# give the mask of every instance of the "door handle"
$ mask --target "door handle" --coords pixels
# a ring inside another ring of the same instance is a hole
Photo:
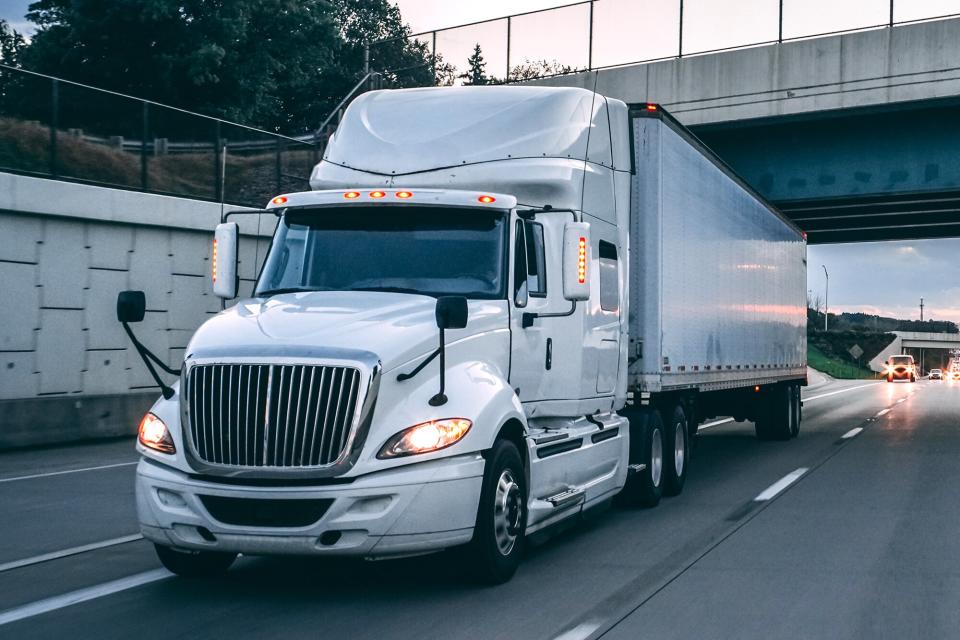
[[[552,366],[552,338],[547,338],[546,345],[545,369],[550,370]]]

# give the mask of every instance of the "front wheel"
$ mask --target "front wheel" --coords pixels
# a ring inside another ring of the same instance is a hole
[[[630,447],[629,460],[631,467],[631,472],[618,498],[627,505],[649,508],[659,505],[663,490],[664,466],[664,427],[659,411],[644,407],[640,409],[631,410],[625,414],[629,420]]]
[[[478,581],[489,584],[499,584],[508,581],[515,573],[520,563],[525,542],[526,502],[527,493],[525,475],[521,455],[515,444],[506,440],[498,440],[491,450],[485,470],[473,540],[466,550],[469,571]]]
[[[215,576],[225,572],[237,558],[237,553],[202,551],[180,550],[174,548],[155,544],[156,553],[164,567],[173,573],[182,577],[195,578]]]

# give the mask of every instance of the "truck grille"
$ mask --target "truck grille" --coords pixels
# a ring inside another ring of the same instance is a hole
[[[338,460],[346,448],[357,409],[361,375],[354,367],[333,366],[242,364],[202,364],[189,368],[185,398],[188,403],[190,433],[196,453],[205,462],[222,465],[248,467],[310,467],[330,465]]]

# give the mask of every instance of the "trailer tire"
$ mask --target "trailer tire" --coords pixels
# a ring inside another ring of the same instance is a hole
[[[198,578],[215,576],[226,572],[236,559],[238,554],[224,552],[179,550],[171,547],[155,544],[156,554],[165,568],[178,576],[189,578]]]
[[[689,430],[685,413],[681,405],[675,405],[663,411],[662,420],[664,425],[663,486],[663,495],[674,496],[682,493],[686,478],[690,459],[690,447]]]
[[[651,408],[641,408],[624,413],[629,420],[630,445],[629,460],[630,464],[644,464],[643,469],[629,475],[624,488],[618,496],[620,501],[626,505],[647,508],[658,506],[663,490],[663,424],[659,412]]]
[[[802,418],[802,409],[801,388],[799,384],[790,385],[792,402],[791,423],[791,436],[795,438],[799,436]]]
[[[761,398],[755,423],[755,429],[757,438],[764,441],[781,441],[790,439],[793,435],[792,424],[793,404],[790,391],[791,385],[781,384],[776,384],[765,390]]]
[[[523,553],[525,538],[527,489],[525,471],[520,453],[515,443],[501,438],[494,445],[487,458],[473,539],[465,549],[467,570],[476,581],[485,584],[500,584],[510,580],[519,566]]]

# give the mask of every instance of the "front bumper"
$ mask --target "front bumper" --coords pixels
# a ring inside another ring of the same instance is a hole
[[[189,549],[260,554],[350,555],[380,557],[438,550],[467,542],[472,538],[482,482],[484,460],[478,453],[410,465],[360,477],[348,484],[308,486],[264,486],[228,484],[194,477],[145,459],[137,467],[136,493],[138,517],[144,537],[158,544]],[[199,496],[269,500],[328,499],[333,501],[320,519],[310,525],[298,527],[282,527],[227,524],[214,519]]]

